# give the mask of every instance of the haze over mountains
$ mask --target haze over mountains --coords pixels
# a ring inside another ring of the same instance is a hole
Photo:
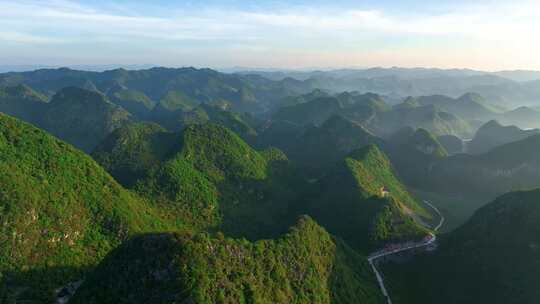
[[[539,259],[537,210],[540,181],[540,110],[540,73],[529,71],[487,73],[469,70],[383,68],[304,72],[282,71],[237,71],[228,74],[208,69],[162,67],[138,70],[81,71],[64,68],[0,73],[0,303],[116,303],[387,303],[374,269],[381,270],[393,303],[482,303],[533,303],[538,295],[536,273]],[[388,253],[388,259],[374,260],[368,258],[379,252]],[[438,221],[448,233],[435,236]],[[406,247],[404,256],[387,252]],[[517,261],[514,271],[505,261]],[[406,249],[414,243],[419,249]]]

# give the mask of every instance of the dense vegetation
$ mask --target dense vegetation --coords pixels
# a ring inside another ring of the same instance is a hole
[[[408,192],[393,174],[393,170],[388,160],[376,146],[372,145],[353,152],[341,162],[327,176],[316,182],[315,189],[312,195],[306,198],[309,212],[312,216],[331,232],[343,238],[354,248],[362,252],[367,253],[384,243],[399,240],[421,238],[427,231],[414,221],[413,214],[426,217],[431,217]]]
[[[73,87],[64,89],[55,94],[42,116],[37,125],[43,128],[58,137],[86,151],[90,151],[110,133],[115,129],[127,123],[131,118],[130,113],[108,101],[106,98],[98,93]]]
[[[540,135],[535,135],[522,140],[510,143],[497,147],[484,154],[476,155],[456,155],[426,164],[430,167],[424,177],[416,181],[420,188],[437,192],[459,194],[473,193],[488,200],[509,191],[518,190],[527,190],[540,186],[538,182],[538,174],[539,160],[536,152],[540,144]]]
[[[102,95],[95,92],[73,87],[63,88],[53,96],[50,102],[46,102],[46,98],[24,85],[0,89],[0,111],[24,120],[50,132],[54,135],[85,151],[89,152],[112,131],[131,120],[131,114],[120,107],[112,103]]]
[[[152,100],[142,92],[134,90],[131,90],[119,85],[110,89],[107,94],[112,102],[122,107],[135,116],[142,119],[148,119],[150,111],[152,111],[156,103]]]
[[[397,295],[393,298],[395,303],[535,303],[540,294],[537,285],[537,278],[540,272],[539,256],[540,232],[538,222],[540,218],[539,190],[534,191],[509,193],[498,198],[492,203],[480,209],[469,222],[462,227],[443,238],[439,249],[435,254],[422,256],[406,264],[392,264],[385,267],[385,272],[391,279],[392,292]]]
[[[449,154],[453,154],[464,153],[465,151],[465,145],[463,141],[463,140],[456,136],[452,135],[444,135],[437,137],[437,141],[441,144],[448,153]]]
[[[539,296],[534,276],[538,274],[537,191],[511,193],[482,208],[467,224],[457,229],[477,208],[506,191],[535,189],[540,186],[539,130],[524,130],[495,122],[534,126],[540,121],[540,113],[526,106],[509,111],[492,101],[508,101],[507,88],[514,85],[492,76],[470,74],[449,96],[425,94],[427,82],[441,90],[455,84],[453,77],[432,76],[433,71],[392,70],[407,79],[386,76],[389,70],[319,72],[302,79],[275,76],[270,80],[254,73],[226,74],[207,69],[178,69],[156,68],[137,71],[115,70],[98,73],[63,69],[0,74],[0,111],[32,123],[68,143],[59,140],[30,125],[0,113],[0,303],[54,303],[54,291],[69,283],[84,283],[72,301],[78,303],[378,303],[382,300],[364,256],[390,243],[422,239],[428,231],[423,224],[433,219],[416,197],[429,198],[447,216],[445,231],[456,230],[442,237],[439,250],[408,263],[383,266],[395,303],[456,303],[479,302],[502,303],[531,303]],[[379,94],[349,91],[353,85],[362,92],[371,88]],[[410,82],[414,74],[429,78]],[[69,144],[92,154],[93,160]],[[415,187],[414,195],[404,185]],[[467,141],[479,127],[472,142]]]
[[[355,253],[342,242],[334,238],[309,218],[304,217],[285,235],[274,240],[263,240],[252,243],[245,240],[227,238],[220,234],[216,235],[203,234],[192,237],[177,235],[145,235],[132,240],[107,257],[97,271],[85,282],[73,303],[211,303],[381,303],[375,280],[364,258]]]
[[[1,300],[16,301],[39,299],[43,302],[51,301],[52,290],[78,279],[96,264],[111,250],[131,235],[146,231],[172,230],[173,225],[157,216],[158,212],[141,199],[121,187],[99,166],[88,156],[38,129],[0,113],[0,200],[1,228],[0,239],[0,285],[5,287],[0,294]]]
[[[303,189],[303,183],[292,170],[285,155],[277,149],[270,149],[260,152],[251,148],[237,135],[224,127],[212,124],[200,124],[188,126],[181,133],[170,133],[153,124],[135,124],[120,129],[113,133],[93,154],[96,160],[106,168],[125,186],[135,188],[139,193],[158,204],[172,218],[176,218],[189,227],[200,229],[214,227],[219,227],[229,233],[254,238],[282,233],[294,219],[295,215],[289,215],[289,205]]]
[[[406,145],[408,145],[412,148],[421,152],[425,154],[440,158],[444,157],[448,155],[448,153],[445,149],[439,142],[431,133],[424,129],[419,128],[406,140]]]
[[[347,119],[342,116],[337,115],[331,117],[320,126],[313,126],[299,129],[287,128],[289,130],[286,135],[278,132],[280,127],[279,123],[275,124],[273,128],[262,131],[259,142],[263,146],[275,146],[285,151],[289,158],[302,167],[305,172],[317,176],[322,175],[326,171],[352,151],[363,147],[370,144],[384,145],[383,140],[373,135],[362,126]]]
[[[31,88],[25,85],[18,85],[10,87],[0,88],[0,111],[9,115],[15,116],[29,122],[35,122],[42,113],[46,105],[47,98],[31,89]]]
[[[479,154],[484,153],[498,146],[509,143],[521,140],[533,135],[540,133],[540,130],[536,129],[530,130],[522,130],[515,126],[503,126],[493,119],[479,128],[471,142],[468,144],[467,151],[472,154]]]

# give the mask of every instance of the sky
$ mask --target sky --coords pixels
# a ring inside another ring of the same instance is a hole
[[[498,70],[529,69],[540,70],[540,1],[523,0],[501,1],[488,0],[468,1],[461,0],[447,1],[406,0],[402,1],[378,0],[335,0],[331,1],[311,0],[276,1],[265,0],[249,1],[232,0],[188,1],[156,0],[152,1],[56,0],[0,0],[0,65],[46,65],[59,66],[82,65],[140,65],[189,66],[219,68],[236,67],[304,69],[317,68],[353,68],[381,66],[459,68],[468,68],[491,71]]]

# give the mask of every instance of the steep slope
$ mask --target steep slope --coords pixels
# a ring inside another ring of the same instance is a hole
[[[117,86],[110,89],[107,95],[112,102],[120,106],[135,116],[142,119],[146,119],[149,117],[151,110],[155,107],[155,102],[152,100],[142,92],[128,89],[122,86]]]
[[[134,239],[108,256],[97,271],[85,282],[71,303],[118,303],[129,299],[130,303],[308,303],[381,303],[382,299],[377,289],[375,280],[365,260],[339,241],[333,238],[310,218],[304,217],[286,235],[274,240],[263,240],[252,243],[243,240],[205,235],[189,238],[178,235],[146,235]]]
[[[272,120],[278,120],[290,122],[296,124],[303,125],[312,124],[319,125],[340,111],[341,107],[338,99],[331,97],[321,97],[308,102],[280,108],[273,116]]]
[[[302,82],[291,79],[279,81],[273,81],[259,76],[227,74],[208,69],[182,68],[156,68],[140,70],[132,70],[118,69],[101,72],[78,71],[66,68],[56,69],[43,69],[29,72],[0,74],[0,86],[27,84],[50,97],[63,88],[73,86],[99,92],[109,92],[112,88],[120,86],[133,91],[141,92],[152,100],[158,102],[166,99],[172,92],[177,93],[190,100],[195,100],[199,103],[218,104],[229,107],[233,111],[262,112],[272,107],[285,97],[308,93],[316,87],[310,82]]]
[[[504,113],[500,115],[497,119],[505,124],[515,125],[521,128],[540,128],[540,112],[530,107],[525,107],[523,106],[518,108]]]
[[[0,88],[0,112],[13,116],[34,124],[38,121],[41,114],[46,106],[46,98],[29,87],[25,85],[18,85],[10,87]]]
[[[189,107],[183,107],[173,110],[166,109],[160,102],[151,114],[151,120],[159,124],[172,131],[179,131],[189,125],[198,124],[202,124],[210,122],[223,125],[234,131],[246,140],[252,140],[257,133],[248,120],[247,114],[243,115],[239,113],[224,110],[219,107],[206,104],[201,104],[197,106]]]
[[[391,111],[387,111],[380,114],[376,133],[385,136],[392,134],[403,127],[408,126],[415,128],[422,128],[427,130],[436,136],[445,135],[455,135],[459,137],[467,137],[471,135],[472,131],[471,127],[467,122],[452,114],[440,110],[436,107],[432,105],[427,106],[413,107],[401,107],[395,108]]]
[[[433,135],[425,129],[419,128],[408,138],[406,145],[408,145],[412,148],[425,154],[433,156],[438,158],[447,156],[449,154],[445,149]]]
[[[496,147],[504,144],[521,140],[526,138],[532,135],[540,133],[539,129],[531,130],[522,130],[515,126],[503,126],[496,121],[492,120],[480,127],[476,133],[472,141],[468,144],[467,149],[468,152],[474,154],[480,154],[488,151]]]
[[[0,211],[2,222],[0,240],[0,298],[21,302],[26,301],[51,302],[52,291],[70,282],[78,280],[106,254],[132,234],[148,231],[170,230],[174,227],[158,217],[158,212],[145,202],[121,187],[98,165],[82,152],[34,127],[0,113],[0,200]]]
[[[522,140],[500,146],[493,149],[486,153],[478,155],[457,155],[445,158],[431,164],[430,169],[425,179],[420,185],[423,189],[458,194],[474,193],[491,200],[496,196],[514,190],[528,190],[540,186],[539,178],[540,158],[537,152],[540,147],[540,135],[533,135]]]
[[[286,151],[287,155],[298,164],[311,171],[316,172],[327,169],[343,158],[352,151],[366,146],[370,144],[377,144],[382,145],[383,141],[372,134],[360,125],[340,116],[332,116],[319,127],[314,126],[306,130],[300,137],[296,138],[293,147]]]
[[[54,96],[43,114],[41,121],[38,125],[61,139],[70,143],[85,151],[90,151],[111,132],[115,129],[127,123],[130,119],[130,114],[122,108],[111,103],[101,94],[73,87],[63,89]]]
[[[184,111],[192,109],[198,105],[198,103],[195,99],[188,96],[181,91],[168,91],[161,99],[157,106],[164,111],[169,111],[184,110]]]
[[[461,228],[442,238],[440,246],[436,253],[415,259],[412,263],[401,265],[389,265],[385,271],[388,277],[392,278],[393,291],[401,301],[395,303],[453,303],[535,303],[540,296],[537,279],[540,274],[540,251],[538,250],[540,242],[540,228],[538,224],[540,217],[539,190],[525,192],[514,192],[499,197],[492,203],[482,208]]]
[[[301,183],[291,171],[286,156],[279,150],[271,149],[260,152],[253,149],[234,133],[224,127],[212,124],[191,125],[179,133],[167,132],[154,125],[140,124],[123,128],[114,133],[93,154],[97,161],[110,171],[122,184],[134,188],[144,196],[156,202],[172,218],[182,218],[186,227],[196,229],[219,228],[231,234],[252,238],[274,235],[280,233],[290,225],[295,216],[288,213],[288,205],[302,188]]]
[[[305,126],[286,121],[275,120],[273,121],[268,121],[261,125],[257,130],[258,135],[255,139],[254,145],[259,148],[274,147],[281,149],[290,157],[291,152],[298,143],[299,138],[311,127]]]
[[[409,154],[413,151],[418,152],[411,154],[416,154],[420,153],[424,155],[430,156],[431,159],[441,158],[448,155],[447,151],[433,134],[426,130],[421,128],[415,130],[413,127],[404,127],[393,134],[387,139],[391,146],[386,145],[388,151],[394,153]]]
[[[362,105],[363,106],[367,106],[372,108],[378,111],[385,111],[390,109],[390,107],[380,95],[372,93],[359,94],[358,92],[344,92],[336,95],[336,97],[344,108],[348,108]]]
[[[278,103],[277,106],[282,107],[292,106],[297,104],[306,103],[315,99],[321,98],[324,97],[330,97],[330,94],[319,89],[317,89],[306,94],[302,94],[298,96],[288,96]]]
[[[160,165],[172,153],[171,151],[181,145],[181,134],[166,131],[163,127],[152,123],[132,123],[118,129],[111,133],[104,141],[100,143],[92,153],[95,160],[103,167],[118,181],[126,187],[133,187],[137,181],[147,177],[148,173]]]
[[[99,93],[73,87],[63,89],[54,95],[50,102],[46,102],[46,98],[25,85],[0,89],[0,111],[14,116],[48,131],[54,135],[85,151],[89,152],[112,131],[131,119],[131,115],[122,108],[112,103]]]
[[[353,152],[341,162],[326,176],[317,182],[314,186],[315,191],[307,198],[308,212],[330,232],[342,238],[354,248],[364,253],[368,253],[382,244],[398,240],[420,238],[425,235],[426,230],[413,221],[413,215],[418,216],[431,217],[408,192],[395,176],[390,162],[382,152],[373,144],[362,149]]]
[[[467,120],[481,120],[492,119],[498,115],[502,110],[492,105],[491,106],[483,96],[475,93],[467,93],[455,99],[445,96],[438,95],[428,96],[422,96],[417,98],[419,104],[424,105],[434,105],[444,111]]]
[[[321,125],[323,122],[336,115],[341,115],[355,122],[366,126],[370,124],[378,112],[386,111],[390,109],[381,96],[371,93],[361,94],[354,92],[344,92],[333,96],[325,96],[312,99],[306,102],[296,104],[289,106],[281,107],[272,117],[272,121],[285,121],[300,125]]]
[[[463,140],[456,136],[452,135],[444,135],[437,137],[437,140],[451,156],[453,154],[463,153],[465,150],[465,144]]]

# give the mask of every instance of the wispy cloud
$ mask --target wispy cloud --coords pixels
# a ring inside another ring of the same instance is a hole
[[[66,44],[66,53],[78,44],[105,43],[123,48],[130,46],[183,50],[184,54],[191,47],[197,52],[202,48],[210,52],[217,48],[226,49],[240,49],[253,54],[272,52],[276,54],[303,54],[308,57],[319,58],[321,53],[327,53],[329,59],[344,54],[364,54],[367,50],[391,55],[393,49],[416,50],[420,55],[429,51],[435,52],[439,49],[462,47],[458,52],[466,54],[467,48],[483,48],[492,52],[488,57],[494,57],[497,52],[506,55],[514,50],[522,56],[532,56],[540,51],[540,42],[532,38],[540,29],[540,3],[525,0],[495,5],[462,5],[434,14],[414,12],[390,13],[383,7],[374,9],[328,7],[316,9],[307,7],[282,7],[252,10],[212,7],[193,9],[183,7],[168,11],[153,7],[152,14],[146,14],[145,8],[149,6],[109,5],[105,7],[67,0],[39,1],[32,0],[10,1],[0,0],[0,43],[36,45],[51,44]],[[433,50],[432,45],[425,45],[430,41],[449,43]],[[493,50],[494,45],[501,46],[500,50]]]
[[[57,38],[50,37],[44,36],[40,36],[24,33],[19,32],[1,31],[0,29],[0,41],[3,41],[18,44],[59,44],[64,43],[67,41]]]

